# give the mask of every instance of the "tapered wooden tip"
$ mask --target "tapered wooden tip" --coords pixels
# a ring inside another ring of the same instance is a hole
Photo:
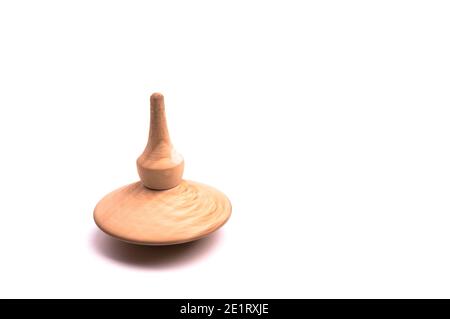
[[[167,126],[165,110],[164,97],[161,93],[153,93],[150,98],[150,130],[148,140],[146,147],[141,155],[137,160],[137,169],[142,182],[147,188],[158,190],[163,190],[173,188],[181,183],[184,169],[184,161],[181,155],[176,152],[171,142]]]

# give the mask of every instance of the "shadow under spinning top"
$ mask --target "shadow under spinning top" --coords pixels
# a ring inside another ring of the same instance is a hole
[[[167,127],[165,113],[164,98],[162,94],[155,93],[150,97],[151,111],[151,118],[149,138],[145,150],[137,160],[137,168],[141,181],[120,188],[106,195],[96,206],[94,212],[94,219],[99,228],[109,235],[128,242],[146,245],[165,245],[183,243],[199,239],[213,232],[222,226],[229,219],[231,212],[231,203],[223,193],[207,185],[182,179],[184,167],[184,161],[181,155],[176,152],[171,143]]]

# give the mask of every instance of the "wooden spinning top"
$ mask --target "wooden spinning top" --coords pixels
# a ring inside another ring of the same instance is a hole
[[[221,227],[229,219],[231,212],[231,203],[223,193],[209,186],[195,182],[183,180],[184,161],[181,155],[176,152],[171,143],[166,122],[164,99],[163,95],[155,92],[150,99],[151,108],[150,131],[147,145],[142,154],[137,160],[137,168],[141,181],[120,188],[106,195],[96,206],[94,210],[94,219],[99,228],[109,235],[128,242],[147,245],[167,245],[188,242],[204,237]]]

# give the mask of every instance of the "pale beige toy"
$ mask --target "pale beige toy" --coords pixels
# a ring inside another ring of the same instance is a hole
[[[96,206],[94,212],[94,219],[99,228],[109,235],[128,242],[147,245],[167,245],[188,242],[204,237],[221,227],[229,219],[231,212],[231,204],[227,197],[219,191],[207,185],[182,179],[184,164],[182,156],[175,151],[170,140],[166,122],[164,99],[163,94],[155,93],[150,98],[151,110],[150,131],[147,145],[143,153],[137,160],[137,168],[141,181],[120,188],[106,195]]]

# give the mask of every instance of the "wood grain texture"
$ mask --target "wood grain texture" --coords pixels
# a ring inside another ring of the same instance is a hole
[[[146,188],[140,181],[118,189],[105,196],[97,205],[94,211],[94,218],[97,225],[105,232],[122,240],[133,243],[151,245],[165,245],[182,243],[195,240],[208,235],[223,225],[231,215],[231,203],[223,193],[209,186],[195,182],[183,180],[178,186],[167,190],[159,191]]]

